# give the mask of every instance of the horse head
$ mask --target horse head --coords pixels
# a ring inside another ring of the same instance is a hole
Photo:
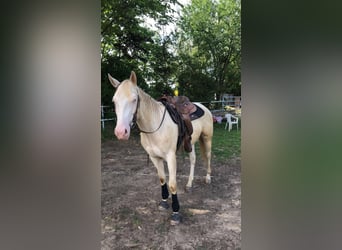
[[[124,81],[120,83],[119,81],[115,79],[108,73],[108,77],[111,83],[116,89],[116,91],[113,97],[113,101],[115,105],[115,110],[117,118],[117,123],[114,132],[116,136],[119,140],[128,140],[130,133],[130,129],[138,106],[138,102],[137,81],[136,74],[132,71],[129,79]]]

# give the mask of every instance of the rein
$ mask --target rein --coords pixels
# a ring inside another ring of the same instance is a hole
[[[165,118],[166,112],[166,107],[165,107],[162,119],[159,125],[155,130],[151,131],[146,131],[139,128],[139,126],[136,121],[137,119],[137,114],[140,104],[140,98],[138,93],[138,97],[136,110],[134,114],[133,119],[131,125],[132,128],[134,124],[137,124],[137,126],[140,132],[147,134],[151,134],[154,133],[159,130],[163,123]]]

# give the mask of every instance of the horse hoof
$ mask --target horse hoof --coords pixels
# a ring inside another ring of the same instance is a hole
[[[206,176],[205,178],[205,182],[208,184],[212,183],[211,182],[211,177],[210,176]]]
[[[178,225],[181,221],[181,217],[179,213],[178,212],[174,212],[171,217],[170,224],[173,225]]]
[[[166,211],[169,207],[169,203],[168,205],[167,201],[163,201],[163,199],[159,204],[159,206],[158,207],[160,211]]]
[[[193,189],[190,185],[190,188],[189,186],[185,186],[185,192],[190,193],[192,193]]]

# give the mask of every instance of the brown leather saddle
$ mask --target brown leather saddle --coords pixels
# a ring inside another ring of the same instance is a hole
[[[193,134],[193,129],[191,121],[200,118],[204,113],[203,109],[191,102],[188,97],[184,96],[177,96],[173,97],[164,95],[159,99],[166,107],[170,115],[174,122],[178,125],[179,131],[178,139],[177,144],[177,148],[178,150],[183,141],[183,144],[185,151],[190,152],[192,151],[191,138],[192,132]]]

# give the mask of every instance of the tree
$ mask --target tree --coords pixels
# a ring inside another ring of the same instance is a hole
[[[158,97],[164,92],[172,92],[174,85],[178,83],[180,95],[188,95],[192,100],[201,101],[213,100],[214,96],[219,97],[221,93],[230,93],[239,95],[241,87],[240,66],[241,57],[240,42],[240,0],[193,0],[190,5],[184,7],[181,18],[177,24],[176,33],[167,34],[160,32],[162,27],[175,21],[172,8],[172,4],[178,4],[177,0],[102,0],[101,26],[102,100],[102,104],[110,104],[113,93],[113,88],[108,82],[107,73],[111,74],[119,80],[127,79],[132,69],[136,72],[140,86],[154,97]],[[148,23],[152,20],[156,29],[152,29]]]
[[[102,0],[101,11],[101,58],[102,64],[101,71],[102,89],[102,103],[109,104],[113,93],[113,89],[108,82],[107,73],[109,73],[121,80],[126,79],[129,75],[131,70],[136,71],[139,81],[139,86],[146,90],[149,86],[147,82],[151,83],[152,87],[158,86],[158,82],[164,81],[169,77],[172,68],[168,62],[172,61],[172,57],[166,48],[170,42],[166,39],[162,40],[157,32],[150,29],[146,24],[145,19],[155,20],[156,26],[163,26],[172,20],[172,10],[171,5],[178,2],[174,0]],[[162,60],[164,56],[165,60]]]
[[[179,23],[178,42],[178,49],[180,58],[190,63],[181,69],[179,75],[182,76],[186,75],[199,76],[199,79],[193,78],[192,81],[196,84],[197,88],[202,89],[202,94],[205,95],[208,88],[204,88],[203,84],[210,84],[209,90],[214,90],[217,97],[226,92],[240,95],[241,89],[241,76],[240,72],[241,54],[241,23],[240,19],[241,13],[241,9],[240,0],[193,0],[190,5],[186,6],[183,11],[182,17]],[[203,74],[207,77],[206,81],[201,80]]]

